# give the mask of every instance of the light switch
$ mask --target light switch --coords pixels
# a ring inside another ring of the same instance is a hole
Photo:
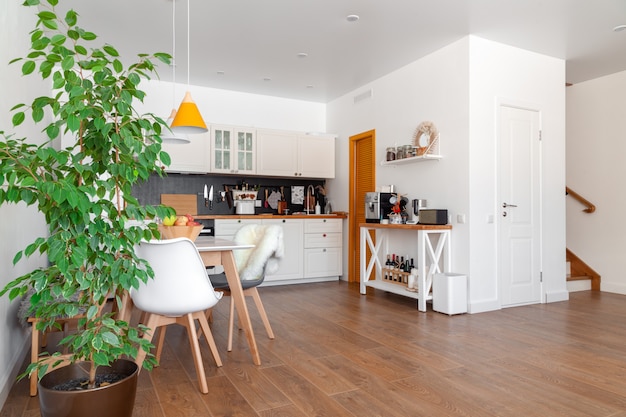
[[[457,223],[460,224],[465,224],[466,222],[466,218],[465,214],[457,214]]]

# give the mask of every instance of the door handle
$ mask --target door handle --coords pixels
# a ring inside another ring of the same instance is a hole
[[[517,205],[509,204],[508,205],[505,201],[502,205],[503,208],[512,207],[517,207]]]

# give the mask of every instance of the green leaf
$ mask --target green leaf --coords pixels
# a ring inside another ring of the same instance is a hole
[[[77,21],[77,13],[73,10],[69,10],[66,14],[65,18],[65,22],[66,22],[68,26],[72,26],[76,25]],[[74,39],[79,39],[77,38],[71,38]]]
[[[104,332],[101,334],[105,343],[115,346],[120,346],[120,341],[118,337],[114,333],[110,332]]]
[[[103,50],[110,55],[115,57],[119,56],[119,54],[117,50],[112,46],[110,45],[104,45]]]
[[[71,69],[74,65],[74,61],[75,63],[73,56],[68,56],[64,58],[61,65],[63,70],[67,70]]]
[[[46,133],[49,139],[54,139],[59,136],[60,131],[58,126],[55,124],[50,124],[46,129]]]
[[[19,126],[25,119],[25,113],[23,112],[19,112],[15,113],[12,119],[13,126]]]
[[[61,34],[57,34],[52,37],[50,42],[51,42],[52,45],[62,45],[64,44],[66,40],[66,36]]]
[[[123,71],[123,67],[122,62],[117,59],[116,58],[113,62],[113,65],[114,69],[117,73],[121,73]]]
[[[81,33],[81,38],[89,41],[94,40],[98,37],[93,33],[91,32],[85,32]]]
[[[39,108],[33,108],[32,111],[32,118],[35,123],[39,122],[43,119],[44,115],[44,113],[43,109]]]
[[[31,74],[35,69],[36,67],[36,63],[33,61],[29,61],[31,60],[24,62],[22,66],[22,74],[25,75]]]

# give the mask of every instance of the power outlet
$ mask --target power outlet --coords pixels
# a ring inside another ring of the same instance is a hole
[[[256,201],[255,199],[255,207],[261,207],[262,205],[262,201],[257,199]]]

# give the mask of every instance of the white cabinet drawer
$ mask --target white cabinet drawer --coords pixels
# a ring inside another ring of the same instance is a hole
[[[341,247],[342,245],[342,233],[308,233],[304,235],[304,248],[318,248]]]
[[[305,233],[342,233],[342,223],[341,219],[305,219]]]
[[[257,221],[249,219],[237,219],[229,220],[215,219],[215,236],[232,238],[239,229],[244,225],[249,224],[258,223]]]
[[[321,277],[338,276],[342,274],[342,248],[311,248],[304,250],[304,278],[310,278]]]

